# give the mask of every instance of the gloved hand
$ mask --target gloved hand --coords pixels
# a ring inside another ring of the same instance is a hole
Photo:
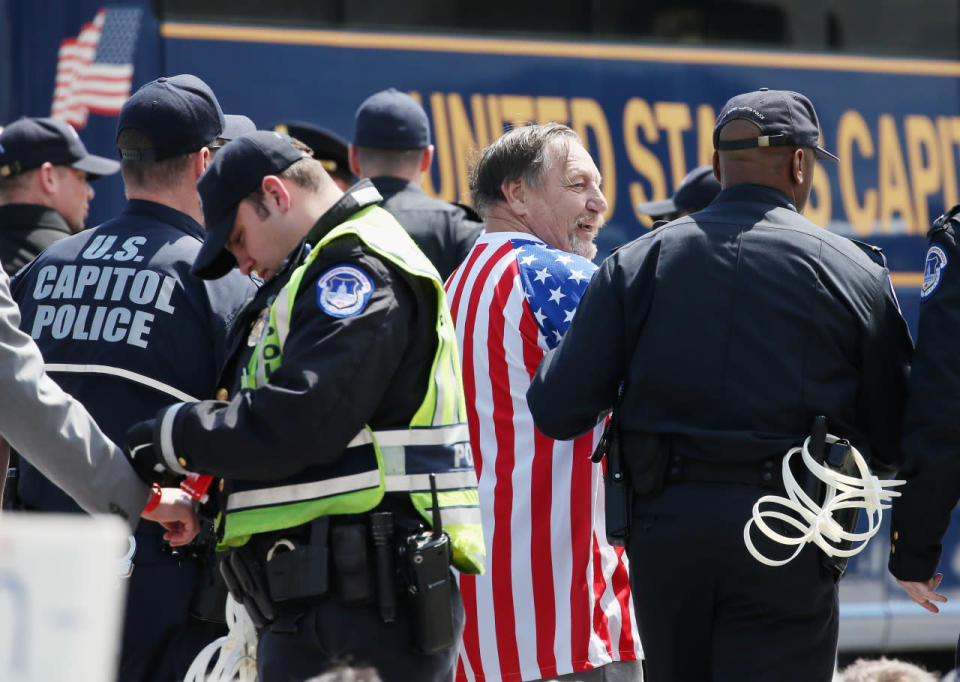
[[[149,485],[155,482],[164,487],[176,487],[183,476],[170,470],[164,462],[156,431],[156,419],[149,419],[135,424],[128,429],[125,438],[125,453],[139,477]]]

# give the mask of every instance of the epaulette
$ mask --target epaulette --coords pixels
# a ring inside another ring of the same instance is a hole
[[[482,222],[482,219],[478,212],[472,207],[466,204],[461,203],[457,202],[449,202],[454,205],[464,210],[466,215],[465,217],[469,220],[476,222]]]
[[[957,218],[958,213],[960,213],[960,204],[957,204],[946,213],[937,218],[933,223],[927,234],[928,238],[932,236],[935,233],[946,229],[951,220],[960,224],[960,219]]]
[[[856,245],[876,263],[883,267],[887,266],[886,258],[881,248],[852,238],[849,240]]]

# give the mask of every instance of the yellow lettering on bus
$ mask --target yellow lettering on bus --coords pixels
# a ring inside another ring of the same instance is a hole
[[[503,120],[509,123],[514,127],[519,127],[534,121],[536,115],[533,97],[529,96],[511,95],[504,95],[500,97],[501,112]]]
[[[882,232],[890,232],[893,215],[900,213],[907,233],[914,231],[916,223],[911,202],[910,189],[895,120],[891,114],[882,114],[878,121],[879,155],[878,171],[880,204],[879,219]]]
[[[654,114],[659,127],[664,131],[667,143],[669,161],[672,177],[672,186],[675,191],[687,173],[682,133],[691,128],[691,117],[689,107],[685,102],[655,102],[654,107]]]
[[[488,117],[487,118],[491,141],[497,139],[504,133],[504,121],[498,95],[489,95],[486,97]]]
[[[869,236],[873,230],[877,217],[878,198],[876,189],[870,188],[863,191],[863,205],[858,202],[854,168],[855,153],[859,158],[870,159],[874,157],[875,150],[870,131],[862,115],[854,110],[846,110],[839,119],[837,138],[838,171],[842,202],[846,216],[859,236]]]
[[[429,109],[424,105],[420,92],[410,91],[409,95],[424,107],[433,123],[433,140],[435,147],[435,159],[431,171],[436,171],[439,177],[439,189],[434,186],[432,172],[425,173],[421,186],[428,195],[448,201],[455,201],[456,191],[450,141],[444,97],[442,93],[432,93],[430,97],[430,104]]]
[[[960,141],[960,117],[950,117],[942,116],[937,118],[937,126],[941,155],[943,201],[944,211],[958,203],[957,170],[956,162],[957,158],[954,152],[954,145]]]
[[[626,104],[623,111],[624,144],[628,158],[635,171],[650,182],[650,196],[646,194],[643,184],[639,182],[630,182],[629,187],[629,199],[633,210],[638,220],[648,228],[653,224],[649,217],[638,212],[637,206],[646,201],[666,199],[666,183],[663,169],[657,156],[640,141],[638,133],[642,130],[645,141],[656,143],[659,138],[659,129],[649,104],[641,98],[631,98]]]
[[[802,214],[809,220],[820,227],[828,227],[832,217],[832,199],[829,178],[825,166],[819,162],[815,160],[811,194]]]
[[[536,116],[536,121],[541,124],[553,122],[562,123],[566,124],[569,120],[570,116],[568,110],[566,99],[562,97],[537,97],[535,100]]]
[[[592,129],[597,148],[593,154],[602,177],[604,194],[609,208],[603,217],[608,220],[614,213],[616,201],[616,162],[612,138],[607,120],[602,108],[596,100],[588,98],[571,98],[570,103],[571,127],[580,135],[586,148],[590,152],[590,138],[587,131]]]
[[[702,104],[697,107],[697,130],[698,144],[697,165],[712,165],[713,161],[713,130],[716,118],[714,110],[712,106],[708,104]]]
[[[478,150],[486,146],[488,142],[488,135],[485,109],[482,96],[476,95],[471,96],[472,126],[467,115],[461,96],[455,93],[449,93],[446,98],[451,136],[452,155],[455,163],[457,192],[458,201],[468,201],[469,193],[468,164]]]
[[[914,231],[924,235],[931,223],[928,207],[928,196],[940,189],[942,173],[937,131],[932,121],[925,115],[910,115],[905,117],[904,122],[909,171],[912,182],[915,220]]]

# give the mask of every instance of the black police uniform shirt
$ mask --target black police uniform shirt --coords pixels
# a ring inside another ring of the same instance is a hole
[[[709,207],[644,235],[614,252],[601,266],[586,291],[562,344],[544,359],[527,395],[536,423],[548,437],[569,438],[590,429],[613,404],[621,380],[626,379],[620,420],[627,456],[633,434],[670,434],[672,454],[710,462],[755,462],[782,455],[809,434],[814,415],[826,415],[830,432],[850,439],[883,472],[900,463],[899,438],[912,345],[886,270],[851,241],[817,226],[800,216],[783,192],[759,185],[740,185],[723,190]]]
[[[12,276],[54,242],[73,234],[64,217],[54,209],[42,205],[26,204],[7,204],[0,207],[0,262],[8,275]]]
[[[282,363],[262,388],[238,391],[241,379],[263,327],[256,322],[318,239],[362,208],[380,199],[367,179],[352,187],[315,225],[274,277],[267,281],[244,311],[230,346],[231,357],[223,374],[223,387],[229,387],[230,401],[207,401],[185,406],[176,413],[171,435],[174,454],[185,457],[189,470],[225,478],[225,492],[229,492],[232,480],[263,481],[283,479],[309,466],[334,462],[366,423],[377,429],[406,427],[423,400],[436,346],[436,291],[375,254],[351,234],[330,242],[305,273],[292,312],[289,334],[284,345]],[[323,310],[315,293],[317,282],[326,271],[344,266],[356,269],[371,281],[372,291],[364,307],[351,317],[333,317]],[[411,505],[394,511],[405,512],[412,523],[419,518]]]
[[[252,282],[237,271],[215,282],[206,282],[189,273],[204,236],[203,226],[182,212],[154,202],[131,199],[119,217],[55,243],[15,278],[12,292],[22,311],[21,326],[39,345],[51,376],[66,390],[82,402],[111,440],[123,444],[127,428],[138,421],[150,418],[163,406],[185,399],[212,397],[224,361],[227,335],[245,301],[256,291]],[[67,496],[26,463],[17,490],[26,507],[69,512],[80,509]]]
[[[441,280],[445,281],[466,257],[484,228],[479,216],[471,209],[427,196],[419,186],[402,178],[385,176],[370,179],[384,199],[382,206],[394,216],[438,270]]]
[[[904,464],[898,477],[907,480],[907,484],[897,489],[902,495],[894,500],[891,528],[891,553],[888,564],[892,573],[901,580],[926,581],[934,575],[941,557],[942,539],[950,522],[951,514],[960,496],[960,413],[960,364],[957,353],[960,325],[960,227],[956,206],[948,215],[937,220],[928,234],[929,245],[925,260],[919,317],[917,346],[911,373],[903,439]]]

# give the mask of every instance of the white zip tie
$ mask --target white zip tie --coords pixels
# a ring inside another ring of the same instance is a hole
[[[257,632],[244,607],[240,605],[228,594],[225,611],[228,634],[217,639],[209,644],[197,655],[184,678],[184,682],[253,682],[257,679],[256,662]],[[217,660],[209,674],[206,674],[215,655]]]
[[[807,437],[802,446],[792,448],[782,459],[782,475],[787,497],[766,495],[758,499],[752,508],[752,517],[746,524],[743,531],[744,541],[750,554],[760,562],[769,566],[781,566],[796,558],[808,542],[812,542],[829,556],[850,557],[862,551],[868,541],[879,530],[882,519],[882,510],[891,508],[889,502],[901,493],[888,489],[903,484],[905,480],[882,480],[872,474],[864,458],[853,446],[849,446],[860,475],[856,477],[842,474],[818,462],[810,455],[809,448],[811,437]],[[809,497],[795,478],[790,466],[790,459],[799,452],[807,468],[825,484],[825,495],[822,507]],[[767,537],[780,544],[797,547],[792,555],[782,560],[769,559],[756,549],[750,537],[750,530],[753,523]],[[864,509],[868,514],[868,529],[861,533],[846,531],[834,518],[834,511],[854,508]],[[789,537],[775,531],[766,523],[765,518],[775,518],[798,530],[798,536]],[[784,507],[794,514],[771,510],[760,511],[764,504]],[[840,441],[838,437],[827,434],[826,445]],[[839,546],[844,541],[861,544],[845,549]]]

